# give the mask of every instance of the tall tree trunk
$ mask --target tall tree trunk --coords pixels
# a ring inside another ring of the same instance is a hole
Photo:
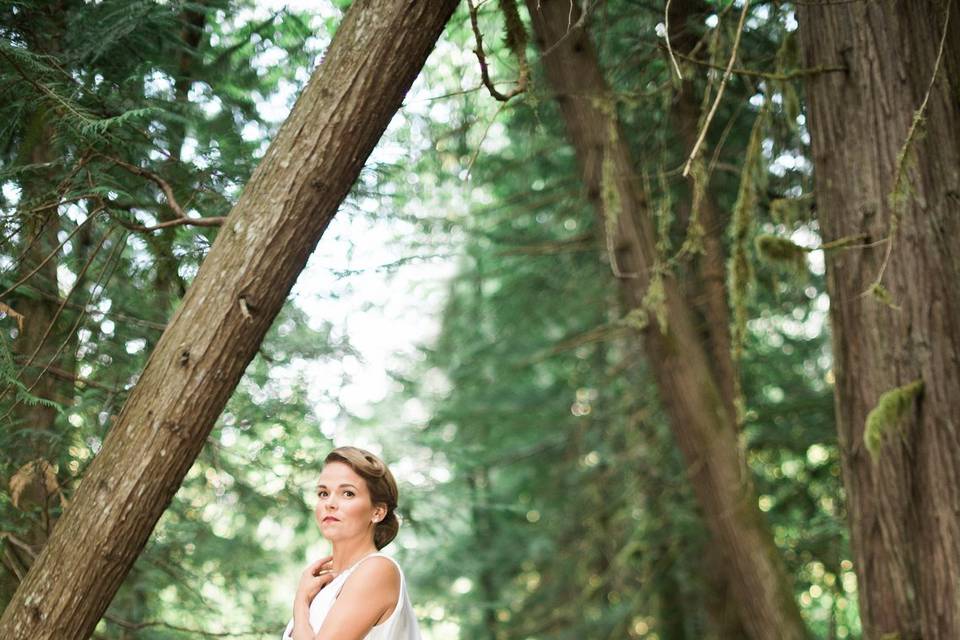
[[[687,462],[693,489],[712,535],[727,553],[730,584],[746,631],[756,640],[771,638],[798,639],[807,635],[792,593],[791,584],[758,506],[752,481],[741,454],[735,420],[730,414],[696,328],[690,303],[681,296],[678,284],[669,276],[664,277],[662,308],[667,321],[662,328],[654,318],[642,331],[644,347],[675,436]],[[615,107],[587,33],[578,27],[571,31],[570,3],[559,0],[526,0],[541,51],[550,52],[543,59],[548,78],[557,97],[570,139],[575,149],[588,196],[606,231],[612,269],[619,279],[624,296],[632,308],[642,308],[656,260],[654,226],[615,113]]]
[[[346,15],[326,55],[220,231],[192,286],[150,357],[146,367],[50,539],[0,619],[0,637],[8,640],[88,638],[202,447],[209,432],[315,246],[412,83],[457,4],[456,0],[423,0],[398,3],[393,0],[357,0]]]
[[[688,275],[693,284],[690,288],[702,321],[700,333],[715,380],[729,416],[736,422],[739,373],[732,358],[731,323],[726,284],[726,257],[723,239],[728,216],[722,215],[709,183],[702,185],[702,195],[697,204],[694,192],[697,187],[691,179],[688,200],[689,216],[696,216],[703,230],[703,253],[697,257],[695,267]],[[726,568],[726,549],[709,544],[705,551],[704,573],[708,590],[706,606],[713,628],[720,639],[738,639],[746,636],[745,628],[737,613],[736,598]],[[670,121],[687,154],[693,150],[699,131],[702,107],[695,82],[689,72],[682,82],[670,109]],[[695,24],[702,24],[711,8],[702,0],[673,0],[669,8],[670,40],[674,50],[690,55],[701,35]]]
[[[813,152],[817,209],[824,242],[861,236],[866,247],[828,253],[826,265],[833,338],[836,411],[864,637],[935,640],[960,638],[960,405],[960,258],[960,2],[945,0],[915,0],[911,2],[805,3],[798,6],[805,66],[847,66],[847,72],[810,76],[807,82],[809,124]]]

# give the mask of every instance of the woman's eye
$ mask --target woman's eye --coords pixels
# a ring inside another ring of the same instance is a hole
[[[320,497],[324,497],[326,496],[326,492],[321,490],[320,492],[319,490],[317,495]]]
[[[354,495],[355,494],[351,491],[345,491],[345,494],[350,497],[353,497]]]

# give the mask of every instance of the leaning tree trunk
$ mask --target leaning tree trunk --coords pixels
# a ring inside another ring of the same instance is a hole
[[[741,455],[734,417],[729,412],[707,354],[696,329],[690,304],[681,296],[678,284],[669,275],[663,279],[663,327],[653,318],[642,331],[643,345],[675,437],[685,458],[694,492],[714,541],[723,546],[729,563],[729,578],[742,623],[753,640],[805,638],[807,634],[791,590],[791,584],[758,505],[750,474]],[[615,106],[585,29],[570,29],[573,4],[563,0],[526,0],[541,51],[550,52],[543,57],[547,77],[558,100],[568,134],[575,149],[588,196],[604,227],[612,270],[619,279],[624,297],[631,307],[642,310],[656,260],[654,226],[615,113]]]
[[[81,483],[70,506],[0,620],[0,636],[6,640],[88,638],[204,444],[214,422],[235,387],[310,254],[413,81],[458,2],[454,0],[356,0],[344,18],[321,66],[316,71],[225,223],[184,300],[149,359],[147,366]]]
[[[687,289],[702,319],[701,340],[727,412],[735,421],[737,412],[736,403],[740,391],[737,368],[732,357],[731,319],[727,299],[724,237],[728,216],[723,216],[710,184],[704,184],[699,204],[694,202],[696,185],[690,180],[688,216],[696,215],[703,232],[703,250],[688,276],[693,285]],[[741,639],[746,635],[737,611],[736,598],[726,570],[726,549],[709,544],[705,550],[704,575],[707,588],[706,608],[719,640]],[[694,149],[702,118],[702,101],[692,75],[689,71],[681,83],[670,108],[670,121],[687,155]],[[670,42],[675,51],[691,55],[702,35],[702,26],[711,9],[703,0],[673,0],[669,8]]]
[[[847,72],[812,76],[807,82],[809,123],[816,177],[815,194],[823,242],[857,237],[865,247],[827,254],[827,285],[831,300],[837,419],[864,637],[932,640],[960,638],[960,329],[960,31],[960,4],[954,0],[914,0],[910,2],[806,3],[798,6],[805,65],[847,66]]]

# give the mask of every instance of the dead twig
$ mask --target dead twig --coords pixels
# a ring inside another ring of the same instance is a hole
[[[483,48],[482,36],[478,22],[478,12],[473,0],[467,0],[471,25],[476,41],[476,46],[474,50],[479,62],[482,80],[492,97],[499,101],[504,102],[517,95],[526,91],[529,73],[529,66],[526,55],[526,46],[527,42],[526,31],[520,18],[515,0],[500,0],[500,5],[506,24],[506,43],[517,59],[519,67],[519,73],[516,85],[512,90],[505,94],[497,90],[490,78],[488,65]]]
[[[664,13],[664,38],[668,54],[678,79],[684,80],[672,48],[669,24],[669,17],[670,7],[672,0],[667,0],[665,4]]]
[[[887,244],[883,260],[878,273],[872,284],[864,294],[874,291],[878,287],[882,287],[882,280],[891,256],[895,237],[898,231],[902,204],[906,197],[903,185],[908,155],[911,147],[925,118],[925,112],[942,63],[953,0],[949,0],[946,7],[943,30],[933,71],[925,94],[920,106],[914,114],[906,139],[898,154],[893,188],[889,197],[891,208],[889,230],[886,239]]]
[[[719,86],[714,101],[686,163],[682,175],[685,177],[689,175],[691,167],[699,152],[705,138],[711,122],[717,110],[728,80],[732,72],[745,22],[750,6],[750,0],[745,0],[741,13],[730,57]]]
[[[844,72],[848,70],[846,66],[823,66],[811,68],[798,69],[784,73],[766,72],[742,68],[734,68],[730,71],[733,74],[770,80],[781,81],[788,81],[807,76],[833,72]],[[686,62],[712,69],[725,70],[726,67],[677,52],[670,53]]]

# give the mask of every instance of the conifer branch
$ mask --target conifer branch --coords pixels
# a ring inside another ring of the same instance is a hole
[[[165,195],[169,206],[179,218],[187,218],[186,214],[176,199],[171,186],[168,182],[154,172],[147,170],[114,157],[101,154],[97,154],[105,159],[126,170],[135,175],[147,178],[159,186]]]
[[[113,219],[122,226],[132,231],[141,232],[149,232],[177,226],[188,226],[211,227],[222,225],[226,218],[222,217],[190,218],[176,199],[170,184],[157,174],[114,157],[99,154],[100,156],[134,174],[148,179],[158,185],[166,196],[167,204],[176,215],[175,219],[148,226],[131,223],[115,217]]]

